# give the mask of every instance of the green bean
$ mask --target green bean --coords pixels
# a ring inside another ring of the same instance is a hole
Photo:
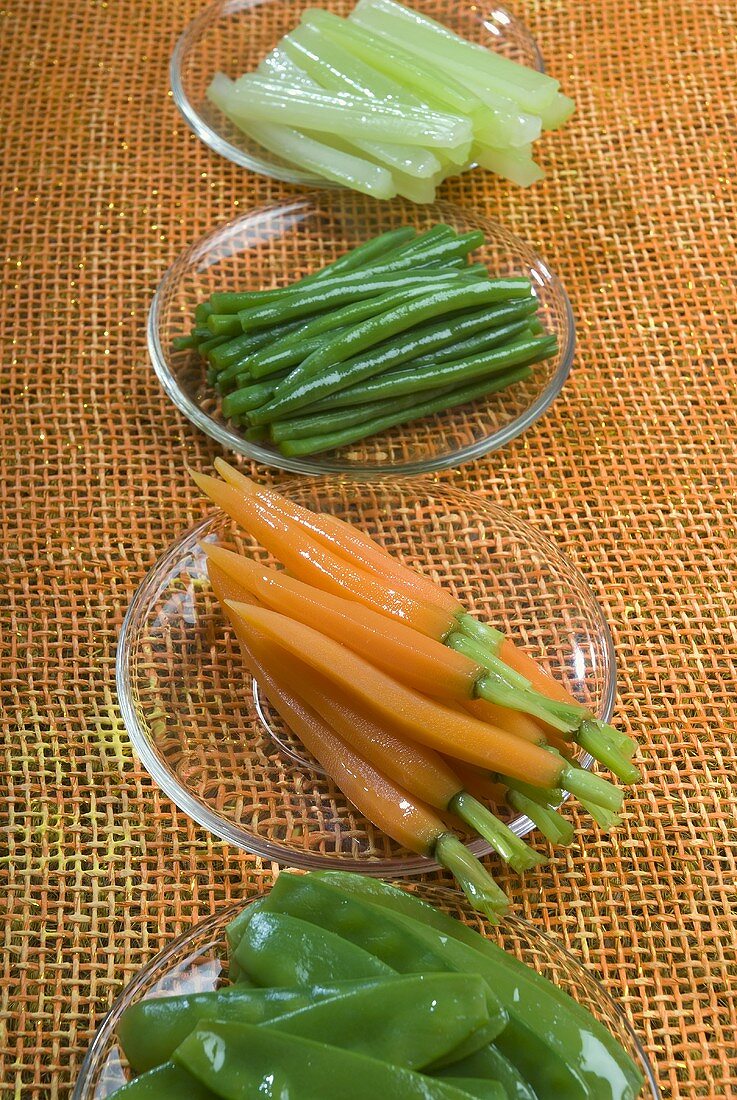
[[[507,347],[513,346],[513,342],[524,336],[531,337],[527,320],[523,319],[484,334],[486,342],[483,352],[476,356],[471,356],[461,351],[456,357],[453,353],[463,345],[441,349],[436,357],[429,355],[410,360],[399,370],[388,371],[375,376],[346,390],[340,390],[308,407],[311,413],[323,412],[327,414],[331,411],[379,400],[386,400],[430,388],[425,380],[441,369],[488,361],[490,372],[506,367],[503,354]],[[497,348],[502,368],[493,366],[498,361],[487,355]],[[471,339],[463,344],[472,344]]]
[[[207,323],[210,333],[214,336],[228,336],[235,337],[243,330],[236,314],[220,314],[212,313],[208,318]]]
[[[398,253],[407,242],[413,243],[417,240],[415,228],[404,226],[386,232],[367,241],[314,272],[297,280],[288,287],[302,288],[315,282],[330,278],[337,274],[371,266],[378,257]],[[213,312],[220,314],[236,313],[245,308],[244,301],[254,299],[262,302],[288,288],[272,288],[267,290],[248,292],[215,292],[209,300]]]
[[[266,329],[251,333],[243,333],[210,353],[209,357],[212,364],[219,371],[226,371],[229,367],[242,362],[247,357],[255,353],[268,344],[285,336],[298,328],[301,322],[293,322],[270,330]]]
[[[242,414],[263,404],[272,397],[278,381],[256,383],[237,390],[227,395],[222,402],[222,414],[229,419]]]
[[[423,354],[413,354],[402,370],[408,371],[417,367],[458,359],[485,351],[522,332],[531,325],[529,314],[537,305],[536,299],[532,297],[513,301],[458,317],[452,316],[439,324],[424,326],[414,331],[418,341],[415,350]],[[373,395],[375,386],[381,386],[383,379],[390,377],[388,372],[331,394],[309,406],[314,412],[323,411],[376,399]],[[436,335],[440,336],[447,332],[447,339],[443,345],[434,339],[429,345],[433,350],[427,352],[428,341]],[[392,376],[401,372],[391,371]],[[513,328],[512,324],[522,326]]]
[[[483,243],[483,235],[479,230],[468,233],[449,237],[433,238],[421,248],[407,254],[406,250],[401,250],[395,257],[379,262],[372,267],[321,281],[319,286],[326,290],[335,283],[353,285],[367,279],[404,271],[414,271],[419,268],[444,268],[452,261],[465,258],[467,254]],[[247,309],[254,309],[295,297],[300,298],[304,293],[305,289],[301,282],[271,291],[245,293],[240,296],[241,306],[240,313]],[[318,287],[310,286],[308,290],[317,291]]]
[[[188,335],[183,335],[172,338],[172,347],[174,351],[180,351],[198,347],[198,340],[192,334]]]
[[[410,409],[392,412],[352,428],[306,439],[283,440],[278,447],[285,456],[294,457],[313,454],[343,447],[366,437],[389,429],[405,422],[415,420],[465,404],[481,397],[503,389],[530,376],[532,372],[529,366],[521,366],[490,380],[459,388],[455,391],[430,398]]]
[[[475,357],[453,360],[437,365],[433,364],[402,372],[404,378],[388,377],[384,387],[376,386],[373,392],[374,397],[387,399],[412,392],[419,394],[426,390],[442,386],[451,386],[473,381],[516,365],[538,361],[553,354],[558,346],[555,335],[541,338],[532,336],[526,331],[522,337],[513,342],[486,352]]]
[[[268,428],[265,426],[249,426],[244,430],[243,435],[246,440],[250,442],[264,442],[270,439]],[[237,419],[235,423],[240,423]]]
[[[194,312],[194,319],[196,323],[206,324],[208,318],[213,311],[209,301],[205,301],[198,304]]]
[[[315,347],[309,344],[316,337],[321,336],[324,343],[324,334],[354,324],[383,312],[413,297],[426,293],[426,287],[421,287],[391,291],[381,295],[351,303],[339,309],[318,314],[291,333],[260,351],[249,361],[249,368],[255,379],[269,376],[276,371],[302,362]]]
[[[391,411],[400,411],[416,407],[419,401],[413,393],[389,402],[379,400],[324,413],[319,413],[281,420],[270,425],[270,437],[276,444],[284,440],[317,437],[355,426],[376,418]],[[428,399],[452,392],[452,387],[443,387],[423,395]]]
[[[414,357],[421,351],[428,351],[449,341],[448,333],[429,338],[424,342],[411,334],[399,341],[388,343],[390,337],[398,335],[431,318],[497,302],[501,299],[516,296],[526,296],[529,292],[529,282],[525,279],[508,278],[456,287],[444,287],[424,298],[409,302],[354,327],[311,355],[301,366],[297,380],[293,371],[278,387],[271,402],[251,414],[252,423],[266,423],[280,418],[290,411],[312,404],[321,398]],[[372,346],[374,351],[364,355],[359,354]]]
[[[437,285],[439,278],[461,284],[477,280],[464,278],[458,273],[448,273],[429,269],[420,274],[408,271],[382,274],[365,278],[361,272],[358,280],[349,274],[344,282],[336,282],[324,287],[314,287],[300,294],[251,309],[242,311],[237,316],[245,332],[293,319],[304,318],[344,304],[376,296],[390,289],[410,288],[423,285],[430,287]]]
[[[213,350],[221,346],[230,339],[227,337],[219,336],[217,337],[213,336],[200,342],[198,349],[202,356],[209,359],[209,353]]]

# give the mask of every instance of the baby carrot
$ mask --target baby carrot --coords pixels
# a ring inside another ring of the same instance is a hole
[[[433,808],[454,815],[488,841],[492,848],[516,870],[522,872],[544,861],[468,792],[450,764],[433,750],[409,740],[391,728],[390,723],[377,723],[347,695],[298,659],[279,647],[273,646],[267,669],[282,684],[298,684],[299,697],[326,722],[333,731],[384,775]]]
[[[216,545],[202,544],[207,557],[247,590],[261,604],[320,631],[387,671],[394,671],[401,681],[421,692],[450,700],[472,698],[477,680],[484,677],[484,670],[462,655],[408,626],[353,601],[325,592],[286,574]]]
[[[447,591],[428,578],[405,565],[363,531],[333,515],[313,512],[275,491],[256,484],[222,459],[217,457],[215,464],[217,471],[228,484],[247,495],[255,495],[268,507],[309,531],[317,541],[354,565],[386,580],[393,586],[421,601],[435,606],[454,615],[462,613],[462,605]]]
[[[498,656],[504,642],[504,652],[522,667],[536,670],[537,682],[547,687],[547,676],[499,631],[463,612],[460,604],[445,592],[442,599],[432,594],[445,591],[424,577],[419,588],[407,580],[403,570],[385,569],[388,556],[379,548],[371,557],[370,570],[354,562],[365,551],[369,536],[352,541],[346,557],[318,540],[304,524],[304,517],[286,509],[278,512],[252,493],[197,473],[194,478],[205,492],[273,552],[297,576],[319,588],[353,599],[450,646],[489,670],[491,675],[484,683],[484,696],[491,702],[531,714],[558,731],[575,734],[573,739],[627,783],[635,782],[640,772],[630,761],[634,747],[632,740],[605,724],[598,722],[584,706],[572,699],[561,685],[556,686],[558,698],[552,698],[550,690],[534,692],[528,679]]]
[[[393,616],[414,626],[430,636],[447,633],[452,624],[452,618],[445,612],[421,603],[408,594],[388,588],[383,582],[318,544],[303,530],[270,511],[254,497],[245,497],[231,486],[215,478],[192,471],[193,480],[210,498],[281,561],[284,566],[301,579],[322,589],[339,594],[350,594],[351,598],[368,606],[380,603],[390,608]]]
[[[348,691],[376,717],[389,716],[408,737],[447,754],[544,788],[561,786],[575,794],[581,794],[592,802],[616,811],[621,807],[622,795],[611,784],[595,775],[577,768],[544,749],[431,700],[408,688],[341,645],[310,627],[263,608],[227,601],[226,605],[244,625],[263,634]]]
[[[275,648],[258,631],[253,632],[241,626],[237,628],[247,661],[275,708],[350,801],[376,826],[406,848],[428,858],[435,858],[455,875],[470,900],[492,920],[508,906],[506,897],[482,866],[429,808],[375,768],[336,734],[325,721],[268,670]]]
[[[480,696],[484,698],[513,698],[512,705],[544,715],[549,722],[564,732],[572,727],[565,721],[548,715],[544,708],[545,700],[527,691],[527,680],[511,685],[502,684],[482,665],[405,624],[355,602],[323,591],[311,585],[219,547],[211,547],[206,552],[265,605],[318,630],[389,672],[414,689],[452,704]]]

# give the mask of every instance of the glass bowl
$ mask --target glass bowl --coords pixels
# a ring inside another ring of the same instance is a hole
[[[266,54],[299,23],[303,11],[308,7],[319,6],[341,16],[347,16],[355,5],[355,0],[327,0],[316,5],[306,0],[219,0],[206,9],[187,26],[176,43],[170,66],[170,80],[174,101],[190,128],[213,151],[241,166],[272,178],[332,190],[341,186],[310,173],[297,169],[270,153],[236,128],[206,97],[205,93],[214,74],[220,71],[233,78],[255,69]],[[473,4],[457,4],[450,0],[416,0],[406,5],[435,18],[457,33],[522,64],[544,72],[543,58],[534,39],[523,24],[502,7],[488,11]]]
[[[240,903],[220,910],[180,936],[151,959],[134,977],[116,1000],[97,1031],[86,1055],[71,1100],[103,1100],[128,1080],[126,1059],[116,1040],[116,1029],[122,1013],[130,1005],[144,999],[214,990],[222,984],[227,955],[225,925],[245,907]],[[472,910],[462,895],[446,888],[423,883],[402,887],[495,940],[500,946],[553,982],[582,1005],[614,1035],[643,1073],[645,1083],[639,1095],[640,1100],[657,1100],[660,1094],[652,1066],[636,1034],[619,1006],[594,976],[557,941],[522,919],[508,916],[500,927],[491,927]]]
[[[355,810],[279,720],[272,715],[245,670],[237,644],[209,586],[201,541],[220,542],[265,561],[273,560],[248,537],[237,535],[230,519],[217,512],[180,537],[163,555],[136,592],[123,624],[117,654],[117,684],[122,716],[137,753],[157,785],[192,819],[227,842],[271,860],[308,869],[334,867],[396,878],[437,869],[430,860],[402,849]],[[296,502],[357,524],[407,563],[435,577],[479,616],[500,625],[535,654],[545,653],[548,667],[604,721],[610,718],[615,692],[615,664],[611,636],[600,608],[582,576],[547,539],[517,516],[472,494],[423,479],[366,483],[324,478],[294,480],[279,488]],[[527,816],[509,821],[520,837],[534,828]],[[469,845],[478,856],[490,851],[484,840]]]
[[[359,479],[386,473],[416,474],[446,468],[481,457],[514,439],[544,413],[561,390],[570,370],[574,354],[575,326],[568,296],[558,278],[536,252],[498,223],[444,202],[421,207],[398,199],[382,205],[346,190],[256,209],[206,235],[185,251],[165,274],[153,298],[148,321],[148,346],[154,368],[168,396],[192,423],[228,449],[270,466],[299,473],[348,473]],[[190,330],[194,305],[223,287],[264,288],[281,285],[322,266],[366,239],[402,224],[413,224],[419,231],[442,221],[462,232],[481,229],[487,243],[473,254],[495,273],[528,276],[539,301],[538,315],[546,330],[559,338],[557,355],[536,365],[528,380],[459,408],[399,426],[331,453],[289,459],[268,443],[251,443],[221,415],[219,398],[207,383],[205,366],[195,350],[173,350],[173,338]]]

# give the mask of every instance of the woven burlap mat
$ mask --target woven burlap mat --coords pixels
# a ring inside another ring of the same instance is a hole
[[[185,128],[168,96],[167,62],[176,33],[197,10],[196,2],[124,0],[9,0],[0,12],[3,158],[2,442],[3,546],[9,573],[2,587],[2,864],[4,925],[0,1029],[0,1094],[26,1098],[66,1096],[94,1026],[128,977],[166,941],[227,900],[250,895],[269,882],[272,868],[211,839],[158,793],[134,758],[116,709],[112,672],[117,631],[133,588],[170,538],[202,513],[201,501],[182,477],[182,463],[208,464],[217,451],[171,408],[147,363],[144,327],[149,298],[165,266],[194,236],[246,207],[291,193],[215,157]],[[624,826],[610,839],[579,823],[581,846],[525,881],[507,880],[517,911],[563,939],[624,1003],[654,1060],[666,1097],[737,1096],[735,1045],[734,798],[735,747],[730,727],[735,687],[735,400],[734,324],[735,4],[675,0],[530,0],[517,5],[580,109],[570,127],[544,144],[549,181],[524,193],[479,173],[445,186],[444,197],[498,217],[542,250],[567,283],[578,319],[579,348],[573,376],[545,420],[500,453],[447,479],[516,508],[555,540],[584,570],[613,623],[621,673],[617,720],[643,742],[647,779],[627,800]]]

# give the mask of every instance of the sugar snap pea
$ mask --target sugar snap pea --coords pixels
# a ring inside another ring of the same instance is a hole
[[[262,1095],[297,1097],[301,1100],[324,1100],[328,1097],[349,1097],[353,1100],[437,1100],[468,1100],[468,1095],[453,1087],[448,1081],[427,1077],[406,1068],[314,1041],[251,1025],[212,1021],[200,1025],[180,1046],[174,1054],[174,1060],[205,1086],[230,1100],[241,1100]]]

